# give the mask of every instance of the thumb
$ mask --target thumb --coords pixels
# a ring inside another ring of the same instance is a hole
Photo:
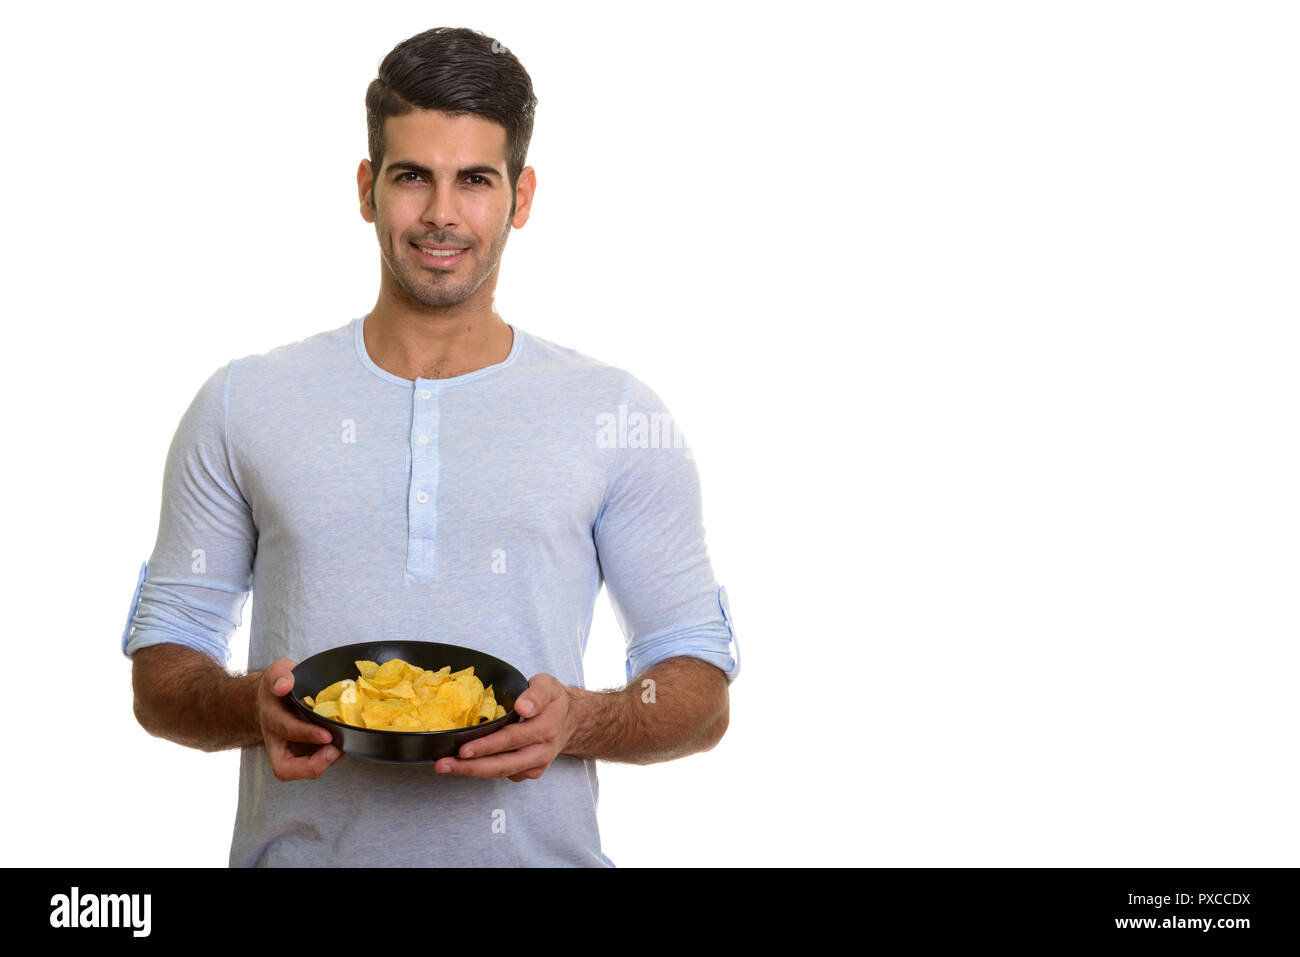
[[[293,660],[288,658],[279,658],[270,664],[265,671],[265,681],[275,696],[282,696],[288,693],[294,686],[294,680],[292,672],[297,663]]]

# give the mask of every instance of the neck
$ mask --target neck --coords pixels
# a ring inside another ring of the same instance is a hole
[[[456,377],[504,361],[510,353],[513,343],[513,331],[494,310],[484,315],[465,317],[432,317],[424,315],[386,311],[377,306],[364,318],[363,337],[367,351],[377,366],[399,377],[413,380],[417,378],[436,379]]]

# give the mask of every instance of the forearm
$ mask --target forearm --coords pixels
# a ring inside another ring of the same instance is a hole
[[[152,735],[209,752],[262,743],[263,737],[257,717],[256,700],[261,671],[239,676],[232,675],[206,655],[179,644],[162,644],[141,649],[134,654],[132,675],[135,714],[140,724]]]
[[[641,764],[657,763],[713,748],[726,731],[729,713],[727,680],[721,669],[699,659],[683,657],[664,661],[636,677],[626,688],[614,691],[591,691],[569,687],[574,728],[562,753],[584,758]]]

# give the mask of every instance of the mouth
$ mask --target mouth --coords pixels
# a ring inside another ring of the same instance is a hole
[[[468,248],[452,249],[436,249],[429,247],[424,247],[411,243],[411,247],[415,250],[420,261],[425,264],[441,268],[450,268],[461,262],[468,252]]]

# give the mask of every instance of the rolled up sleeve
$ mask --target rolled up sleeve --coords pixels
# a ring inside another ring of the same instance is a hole
[[[603,578],[627,645],[626,669],[628,681],[665,659],[684,656],[699,658],[721,669],[730,683],[739,673],[739,652],[725,590],[716,581],[706,547],[698,470],[682,435],[657,394],[631,376],[617,415],[618,444],[604,500],[593,530]]]
[[[122,638],[122,652],[129,657],[142,647],[173,642],[196,649],[225,666],[230,657],[230,639],[242,622],[242,610],[250,592],[257,535],[250,508],[236,482],[227,443],[228,391],[234,364],[226,364],[202,385],[182,418],[169,449],[165,467],[159,528],[152,557],[142,565]]]

